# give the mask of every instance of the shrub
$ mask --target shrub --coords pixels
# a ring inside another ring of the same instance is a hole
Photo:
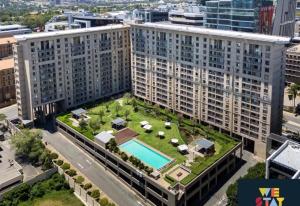
[[[36,183],[38,184],[35,184],[32,188],[30,192],[31,197],[41,197],[45,194],[46,190],[45,189],[42,185],[41,183]]]
[[[53,158],[53,160],[58,158],[58,154],[56,153],[51,153],[50,156],[52,160]]]
[[[77,172],[73,169],[71,169],[65,172],[71,177],[75,176],[76,174],[77,176]]]
[[[64,163],[63,160],[57,160],[57,165],[60,166]]]
[[[75,181],[75,182],[79,184],[83,183],[85,179],[81,176],[78,176]]]
[[[64,171],[70,169],[70,164],[68,163],[64,163],[61,167]]]
[[[149,167],[145,170],[148,175],[149,175],[153,172],[153,168]]]
[[[82,187],[86,190],[87,190],[91,188],[92,186],[92,184],[91,183],[87,183]]]
[[[97,188],[95,191],[94,189],[91,193],[91,197],[95,198],[95,199],[100,197],[100,192]]]
[[[124,159],[125,163],[128,159],[128,158],[127,154],[123,152],[122,154],[121,152],[121,157],[123,161]]]
[[[89,191],[87,193],[88,195],[92,195],[90,194],[93,192]]]
[[[104,197],[105,198],[101,198],[100,201],[100,205],[103,206],[107,206],[109,203],[108,199]]]

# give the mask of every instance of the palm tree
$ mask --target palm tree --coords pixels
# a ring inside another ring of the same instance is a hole
[[[290,101],[291,100],[293,100],[293,106],[295,110],[295,105],[296,107],[295,102],[296,98],[300,89],[300,85],[296,84],[291,84],[288,89],[288,93]]]

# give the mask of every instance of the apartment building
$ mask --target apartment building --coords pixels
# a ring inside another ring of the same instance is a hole
[[[3,107],[10,105],[16,102],[15,95],[16,94],[15,90],[14,71],[14,62],[12,56],[12,46],[15,42],[14,38],[10,36],[6,36],[4,37],[0,37],[0,108]]]
[[[16,43],[15,42],[15,38],[14,38],[10,36],[6,36],[8,37],[4,37],[0,38],[0,59],[7,58],[11,58],[12,54],[13,56],[12,44]]]
[[[6,58],[8,59],[4,59],[0,60],[0,108],[3,107],[16,103],[15,79],[14,81],[14,62],[12,58]]]
[[[160,23],[147,23],[143,24],[131,23],[131,51],[132,87],[134,95],[140,98],[160,105],[217,128],[221,131],[227,132],[236,137],[243,139],[245,148],[257,155],[266,158],[266,139],[271,132],[280,134],[281,130],[285,59],[285,45],[289,42],[289,38],[231,31],[216,30],[187,26],[182,26]]]
[[[300,84],[300,44],[299,44],[287,49],[286,56],[286,82],[289,83],[295,83]]]
[[[18,109],[19,117],[24,120],[33,120],[37,118],[43,118],[45,115],[62,111],[89,102],[116,94],[130,89],[130,55],[129,32],[129,26],[119,25],[108,26],[43,33],[20,35],[16,36],[16,43],[14,47],[15,72]]]

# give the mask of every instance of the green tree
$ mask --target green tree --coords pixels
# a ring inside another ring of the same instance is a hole
[[[78,176],[75,181],[76,183],[81,184],[83,183],[85,179],[81,176]]]
[[[11,137],[11,143],[14,148],[15,148],[16,154],[16,155],[22,159],[27,160],[28,160],[33,163],[37,163],[39,159],[39,158],[43,153],[45,149],[45,147],[41,141],[42,137],[42,133],[38,130],[22,130],[22,132],[17,133]]]
[[[300,85],[296,84],[291,84],[288,88],[288,92],[289,98],[293,100],[293,106],[295,110],[295,105],[296,107],[295,102],[296,98],[298,95],[300,89]]]
[[[126,99],[126,104],[129,104],[129,101],[131,97],[131,94],[127,92],[127,93],[124,94],[124,98]]]
[[[263,179],[265,176],[265,163],[257,163],[256,165],[248,169],[248,170],[247,174],[243,177],[240,179]],[[228,199],[227,206],[238,206],[237,190],[238,188],[238,181],[236,181],[236,182],[230,185],[227,190],[226,193]]]
[[[124,115],[126,120],[128,120],[128,116],[130,115],[130,110],[127,109],[127,111],[126,109]]]
[[[93,190],[91,193],[91,197],[95,198],[95,199],[100,197],[100,191],[97,189]]]
[[[93,118],[89,120],[89,125],[91,129],[92,129],[94,133],[98,130],[100,129],[101,120],[98,118]]]
[[[87,126],[87,122],[86,121],[82,119],[82,120],[79,121],[79,126],[82,130],[86,130]]]
[[[101,198],[100,203],[101,206],[107,206],[109,202],[107,198],[103,197],[105,198]]]
[[[121,109],[121,106],[119,102],[116,102],[115,107],[116,116],[119,116],[119,113]]]
[[[103,122],[103,118],[105,114],[105,112],[101,109],[98,113],[100,121],[101,121],[102,124]]]
[[[110,105],[111,104],[107,103],[105,104],[106,112],[109,112],[110,110],[109,111]]]
[[[2,113],[0,113],[0,121],[2,121],[6,119],[6,115]]]
[[[134,112],[137,112],[138,110],[137,101],[134,97],[131,102],[132,105],[134,109]]]

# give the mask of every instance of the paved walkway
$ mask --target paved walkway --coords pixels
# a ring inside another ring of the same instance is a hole
[[[247,170],[251,167],[255,165],[258,161],[262,161],[250,153],[246,151],[243,151],[243,158],[246,162],[227,182],[203,205],[206,206],[223,206],[227,204],[227,202],[226,191],[229,186],[230,185],[237,181],[239,178],[247,174]]]

